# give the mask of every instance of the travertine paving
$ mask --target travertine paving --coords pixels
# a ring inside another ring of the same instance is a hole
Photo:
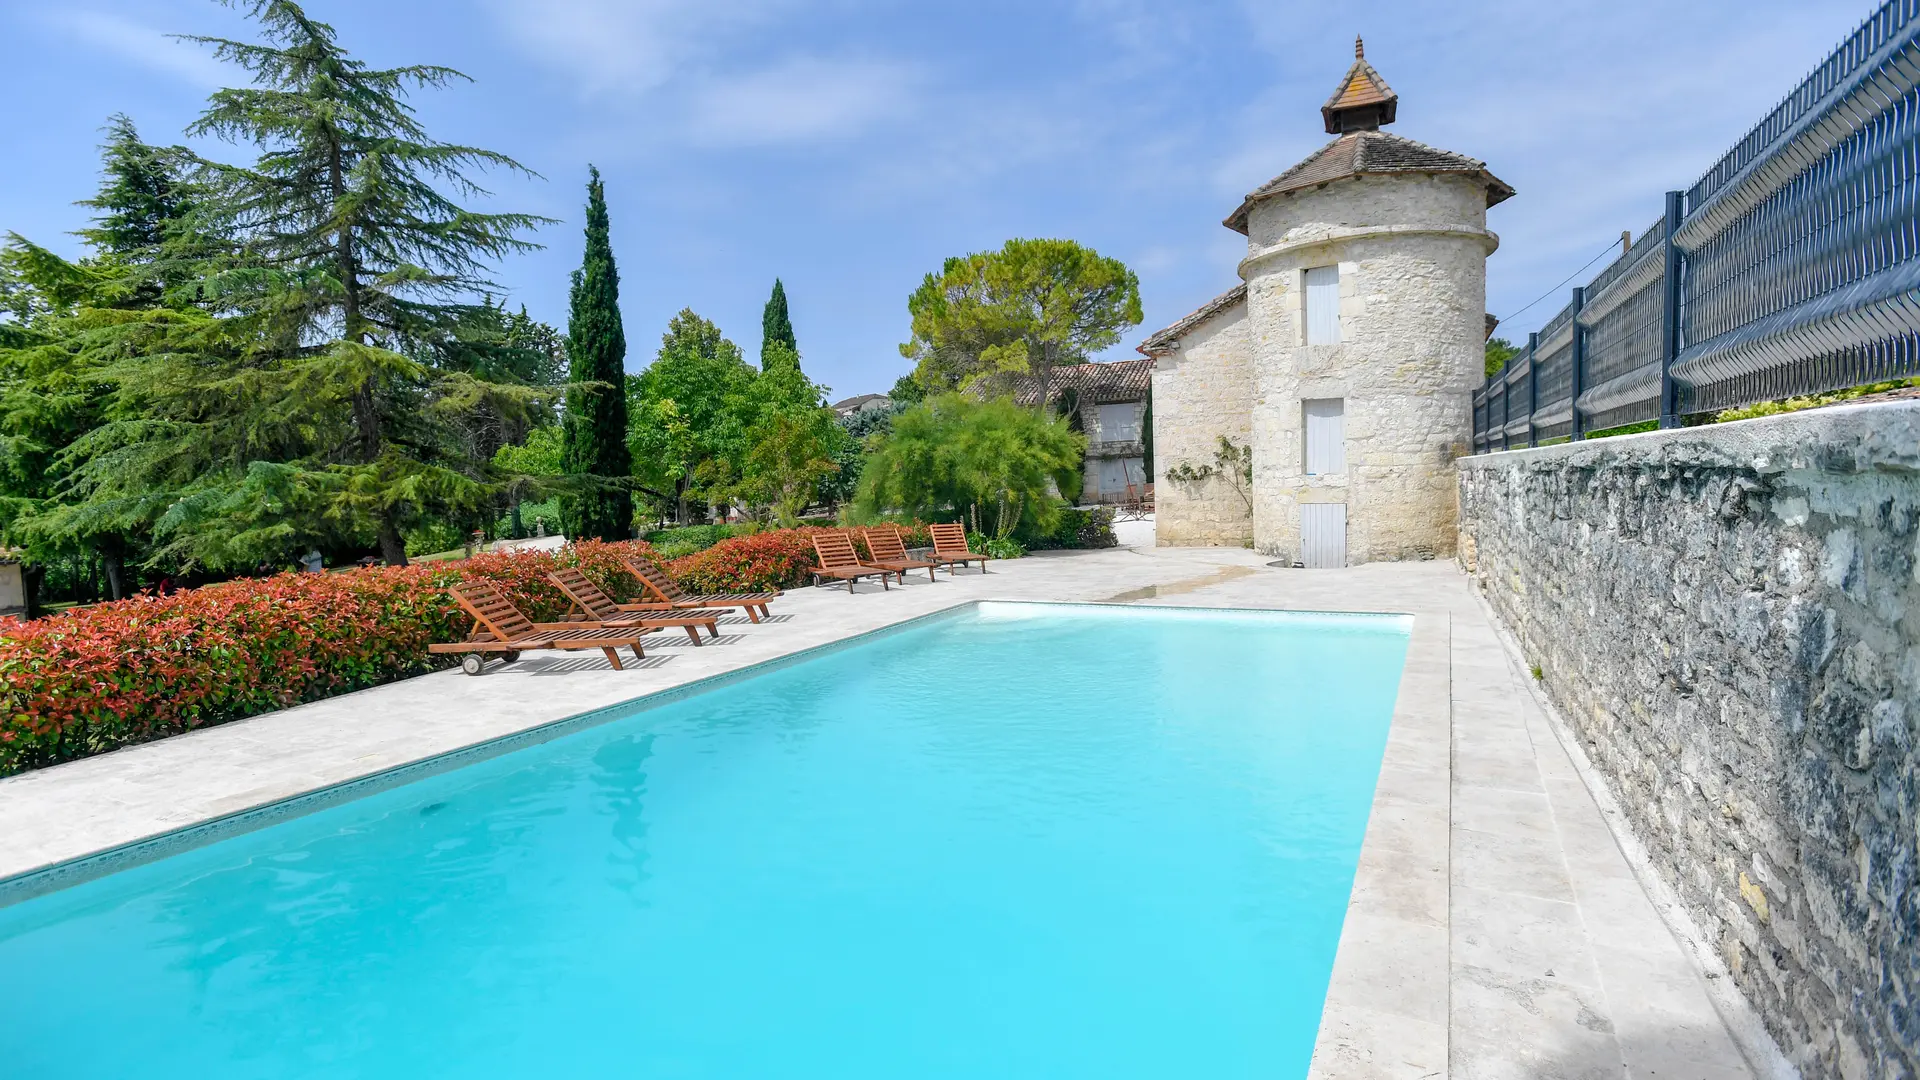
[[[726,623],[721,640],[700,648],[662,635],[644,663],[615,673],[598,654],[529,657],[476,678],[444,672],[0,781],[0,879],[468,746],[974,600],[993,598],[1412,612],[1417,624],[1314,1058],[1315,1077],[1717,1078],[1753,1076],[1709,999],[1702,974],[1663,923],[1462,574],[1449,563],[1379,564],[1332,571],[1277,570],[1249,550],[1144,548],[1042,555],[931,583],[923,575],[892,591],[800,589],[777,604],[771,624]]]

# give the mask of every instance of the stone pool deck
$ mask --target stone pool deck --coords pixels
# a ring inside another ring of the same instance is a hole
[[[1144,548],[1047,554],[929,583],[923,575],[891,590],[800,589],[774,605],[775,619],[754,627],[743,616],[724,624],[721,639],[699,648],[662,634],[647,646],[648,659],[616,673],[599,654],[536,654],[473,679],[452,670],[0,781],[0,880],[393,768],[978,599],[1011,599],[1413,613],[1416,629],[1314,1057],[1315,1078],[1629,1078],[1704,1080],[1776,1074],[1763,1038],[1746,1035],[1751,1023],[1663,921],[1587,784],[1465,577],[1451,563],[1385,564],[1321,571],[1274,569],[1249,550]]]

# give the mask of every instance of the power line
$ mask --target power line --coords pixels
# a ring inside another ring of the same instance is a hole
[[[1504,324],[1556,293],[1572,280],[1584,272],[1603,257],[1617,250],[1620,246],[1618,242],[1611,242],[1585,264],[1571,273],[1559,283],[1552,287],[1533,301],[1508,315],[1497,320],[1498,324]]]

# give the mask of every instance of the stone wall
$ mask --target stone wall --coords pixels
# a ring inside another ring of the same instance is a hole
[[[1155,492],[1156,544],[1241,546],[1252,542],[1252,517],[1246,502],[1227,481],[1217,478],[1182,485],[1165,479],[1166,470],[1180,464],[1212,465],[1222,435],[1243,447],[1249,445],[1254,390],[1246,308],[1241,302],[1184,333],[1177,348],[1156,357],[1153,384],[1156,485]]]
[[[1453,458],[1471,445],[1471,391],[1482,380],[1486,257],[1498,243],[1486,226],[1485,183],[1462,175],[1399,174],[1356,177],[1260,202],[1249,216],[1249,253],[1239,269],[1247,284],[1254,361],[1255,543],[1260,551],[1289,559],[1300,556],[1300,503],[1345,502],[1349,564],[1451,555],[1456,536]],[[1304,471],[1302,401],[1320,398],[1344,399],[1347,472],[1315,477]],[[1339,266],[1341,343],[1306,345],[1302,301],[1304,271],[1327,264]]]
[[[1144,463],[1144,444],[1141,437],[1147,402],[1143,399],[1129,402],[1082,402],[1078,411],[1083,433],[1089,442],[1083,464],[1082,502],[1124,502],[1131,488],[1135,493],[1152,480],[1146,475]],[[1102,417],[1109,414],[1123,422],[1103,425]]]
[[[1920,1076],[1920,885],[1916,881],[1916,723],[1920,723],[1920,403],[1896,403],[1842,408],[1468,458],[1459,463],[1460,557],[1519,640],[1549,694],[1624,808],[1662,877],[1723,955],[1734,981],[1807,1077],[1858,1079]]]

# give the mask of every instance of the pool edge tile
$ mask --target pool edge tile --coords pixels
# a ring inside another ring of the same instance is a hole
[[[1349,900],[1308,1076],[1314,1080],[1367,1080],[1445,1075],[1449,1054],[1449,932],[1446,926],[1384,916],[1371,908],[1382,887],[1395,879],[1448,878],[1450,851],[1444,842],[1435,851],[1420,851],[1405,844],[1409,825],[1424,835],[1446,836],[1451,826],[1451,748],[1446,740],[1423,736],[1450,731],[1452,622],[1449,612],[1416,612],[1353,889]],[[1379,972],[1396,973],[1392,1008],[1366,990],[1379,987]]]

